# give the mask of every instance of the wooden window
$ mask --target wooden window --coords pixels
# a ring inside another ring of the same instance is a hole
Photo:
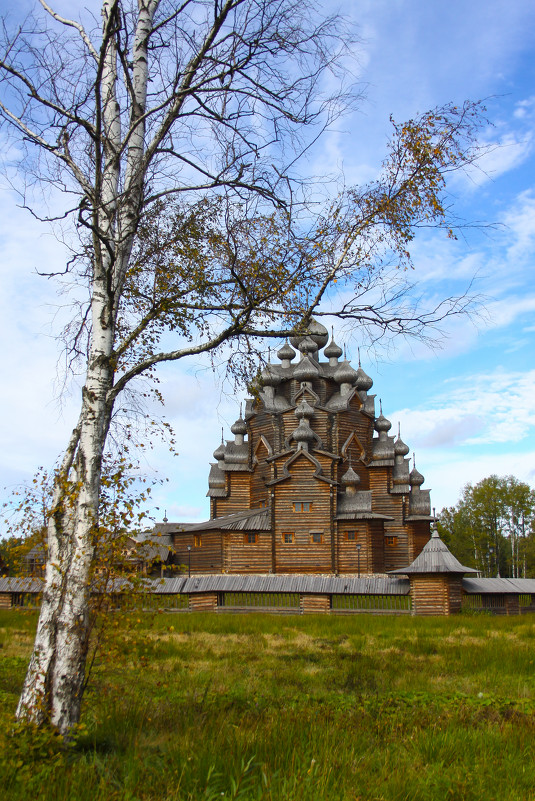
[[[267,506],[267,500],[264,499],[259,501],[259,507],[262,508],[266,508]]]
[[[309,536],[311,545],[312,544],[319,544],[323,543],[324,538],[323,537],[323,532],[310,532]]]
[[[398,542],[398,540],[397,536],[388,535],[390,536],[385,536],[385,545],[390,547],[397,546]]]
[[[247,544],[256,544],[258,541],[258,533],[249,532],[245,534],[244,539],[244,543]]]
[[[355,542],[357,539],[357,532],[355,531],[347,531],[346,534],[346,540],[351,542]]]
[[[202,545],[202,536],[200,535],[194,535],[194,547],[201,547]]]
[[[282,536],[282,542],[285,544],[290,544],[294,543],[295,539],[295,535],[294,532],[283,532],[281,536]]]
[[[307,512],[311,511],[312,502],[308,501],[297,501],[293,503],[293,508],[295,512]]]

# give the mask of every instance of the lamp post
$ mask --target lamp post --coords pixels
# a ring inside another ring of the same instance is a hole
[[[357,556],[358,576],[359,579],[360,577],[360,554],[361,544],[356,544]]]
[[[491,576],[492,568],[492,556],[494,551],[494,547],[489,547],[488,557],[489,573],[489,577]]]
[[[191,577],[191,545],[187,545],[188,555],[188,577]]]

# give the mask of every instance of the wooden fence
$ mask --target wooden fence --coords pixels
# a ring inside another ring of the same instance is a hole
[[[363,577],[286,575],[208,575],[147,580],[142,591],[125,581],[117,581],[109,591],[112,608],[171,611],[264,612],[283,614],[429,614],[420,602],[418,576],[414,582],[404,578],[384,576]],[[535,579],[462,579],[456,578],[456,608],[442,604],[433,609],[433,614],[449,614],[460,610],[502,615],[516,615],[535,611]],[[39,606],[42,580],[38,579],[0,577],[0,608]],[[427,579],[426,599],[444,600],[444,578],[439,577],[434,581]]]
[[[410,614],[412,610],[411,595],[333,595],[331,598],[331,608],[333,612],[340,613],[350,613],[354,612],[376,614]]]

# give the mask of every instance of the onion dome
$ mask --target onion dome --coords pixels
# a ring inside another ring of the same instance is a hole
[[[359,366],[358,371],[357,369],[356,374],[355,385],[358,391],[368,391],[373,385],[373,380],[367,375],[363,369]]]
[[[276,386],[281,382],[281,378],[273,372],[270,364],[268,364],[261,374],[261,379],[264,386],[268,386],[272,387]]]
[[[293,348],[292,348],[287,341],[278,351],[277,354],[278,358],[282,361],[285,360],[292,361],[296,354]]]
[[[299,381],[309,381],[318,376],[318,369],[311,361],[308,356],[304,356],[300,363],[295,368],[293,372],[293,378]]]
[[[409,448],[403,441],[399,435],[394,444],[394,451],[395,455],[400,456],[406,456],[409,452]]]
[[[316,319],[311,319],[309,326],[308,326],[310,334],[309,334],[318,346],[318,349],[323,348],[327,344],[328,340],[328,332],[326,328],[320,323]]]
[[[297,443],[309,442],[313,441],[315,438],[314,434],[307,419],[302,418],[299,423],[298,427],[293,432],[292,437]]]
[[[217,461],[220,461],[224,459],[225,453],[225,447],[223,443],[224,442],[221,442],[217,449],[214,451],[213,456]]]
[[[409,476],[409,482],[412,488],[414,486],[419,487],[423,484],[425,480],[423,475],[414,467]]]
[[[308,334],[304,336],[310,336],[315,342],[319,349],[323,348],[328,343],[328,332],[326,328],[313,318],[312,318],[307,326]],[[300,342],[304,337],[297,335],[290,338],[291,345],[297,348]]]
[[[347,471],[341,478],[340,481],[343,485],[348,486],[352,486],[354,487],[360,485],[360,477],[356,473],[350,465]]]
[[[391,429],[392,425],[390,421],[381,413],[379,417],[375,421],[374,427],[376,431],[381,432],[387,432]]]
[[[333,377],[336,382],[340,384],[353,384],[356,378],[357,374],[355,370],[350,365],[349,361],[345,360],[339,366],[335,372]]]
[[[328,358],[334,358],[338,359],[343,353],[343,350],[335,343],[334,339],[331,339],[331,342],[325,347],[324,351],[324,355]]]
[[[241,416],[240,416],[237,421],[233,424],[231,428],[231,432],[235,435],[245,435],[247,432],[247,426],[245,422]]]
[[[315,352],[318,350],[318,346],[312,337],[306,335],[299,343],[298,347],[301,353],[305,355],[309,353]]]
[[[305,418],[312,418],[314,415],[314,408],[308,404],[308,402],[303,398],[300,403],[296,408],[294,414],[298,419]]]

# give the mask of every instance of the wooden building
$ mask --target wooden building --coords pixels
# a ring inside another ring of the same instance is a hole
[[[347,360],[340,360],[343,350],[329,338],[326,329],[314,320],[307,336],[294,337],[278,351],[279,364],[268,364],[259,378],[257,394],[246,401],[245,411],[230,429],[234,438],[217,446],[209,476],[210,520],[199,524],[162,523],[156,526],[154,533],[171,537],[178,561],[192,573],[264,573],[379,574],[412,563],[429,539],[431,515],[429,491],[421,488],[425,479],[414,466],[411,472],[406,443],[390,435],[391,423],[376,406],[376,396],[370,393],[373,382],[360,365],[355,370]]]

